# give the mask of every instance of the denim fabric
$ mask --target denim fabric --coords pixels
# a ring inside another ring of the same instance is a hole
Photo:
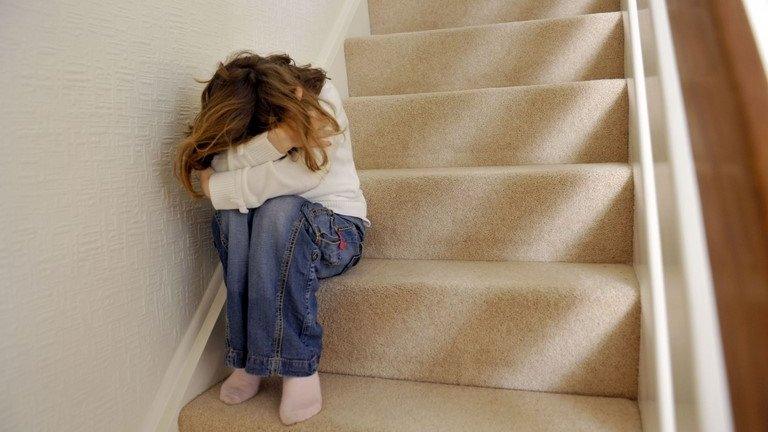
[[[226,313],[226,362],[229,367],[242,368],[254,375],[309,376],[316,372],[321,353],[323,329],[317,318],[316,294],[319,280],[341,274],[358,263],[361,257],[365,228],[362,219],[338,214],[321,205],[297,196],[281,196],[269,200],[246,214],[235,210],[217,210],[212,220],[213,239],[223,265],[227,290]]]

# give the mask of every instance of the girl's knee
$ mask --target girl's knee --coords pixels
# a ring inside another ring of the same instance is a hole
[[[263,224],[284,223],[288,223],[293,220],[296,216],[300,215],[302,206],[308,200],[296,195],[286,195],[272,198],[264,202],[259,208],[257,212],[256,218]]]
[[[259,213],[275,216],[287,216],[298,213],[301,209],[301,206],[308,200],[297,195],[284,195],[277,197],[271,198],[265,201],[264,202],[259,209]]]
[[[284,208],[291,207],[302,204],[308,200],[298,195],[285,195],[271,198],[266,201],[262,204],[261,208]]]

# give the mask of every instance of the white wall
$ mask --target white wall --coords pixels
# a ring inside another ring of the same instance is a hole
[[[135,431],[154,396],[163,374],[212,274],[216,258],[209,235],[210,205],[185,197],[170,171],[172,150],[198,106],[200,86],[192,78],[208,78],[217,61],[236,49],[248,48],[263,52],[282,49],[302,60],[312,59],[343,4],[342,0],[221,1],[51,1],[3,0],[0,4],[0,194],[0,297],[0,431]]]

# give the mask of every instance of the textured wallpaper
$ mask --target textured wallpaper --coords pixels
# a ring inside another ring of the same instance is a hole
[[[294,0],[270,1],[117,1],[53,1],[1,0],[0,7],[0,138],[2,142],[0,228],[0,388],[0,431],[133,431],[141,422],[217,262],[209,232],[210,204],[189,199],[173,179],[170,167],[174,147],[197,108],[201,87],[192,78],[208,78],[217,61],[236,49],[248,48],[263,52],[283,50],[305,61],[313,58],[340,9],[342,1]]]

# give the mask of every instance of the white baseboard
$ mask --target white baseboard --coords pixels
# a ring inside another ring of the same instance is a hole
[[[321,53],[319,64],[326,69],[330,78],[339,92],[342,98],[349,96],[344,45],[345,38],[370,35],[370,27],[367,1],[358,0],[348,2],[349,8],[345,8],[341,15],[336,29],[329,39],[327,45],[329,51]]]
[[[143,424],[141,431],[152,432],[178,432],[177,417],[182,407],[195,397],[222,379],[226,375],[227,371],[223,364],[224,339],[223,316],[222,312],[225,304],[226,292],[221,264],[216,269],[210,282],[181,342],[177,348]],[[370,35],[367,0],[346,0],[313,64],[326,70],[342,97],[347,97],[348,91],[343,44],[347,37]]]

